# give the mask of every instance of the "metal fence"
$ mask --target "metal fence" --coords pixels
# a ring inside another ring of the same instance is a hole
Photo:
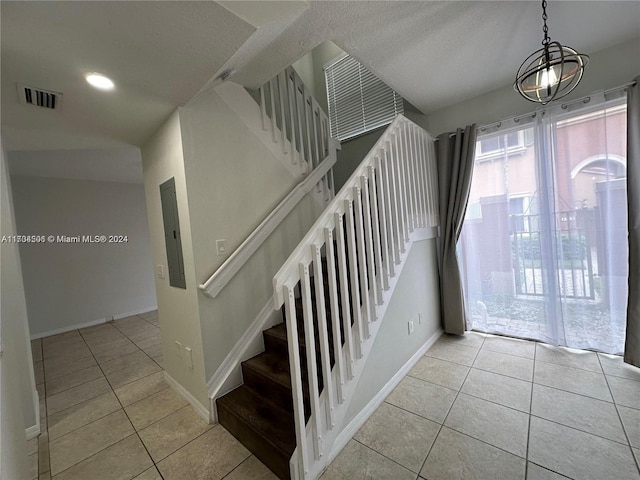
[[[541,228],[543,224],[539,215],[528,215],[522,214],[510,215],[511,244],[516,294],[540,296],[548,294],[548,281],[544,272],[550,268],[556,268],[558,290],[561,297],[580,299],[595,299],[594,269],[592,250],[591,232],[587,220],[593,217],[591,208],[573,211],[555,212],[555,233],[543,232]],[[553,255],[542,255],[550,249]]]

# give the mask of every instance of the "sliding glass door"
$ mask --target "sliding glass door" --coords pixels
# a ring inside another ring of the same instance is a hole
[[[550,108],[533,116],[497,126],[479,133],[470,198],[462,234],[458,246],[462,266],[466,300],[472,329],[546,341],[553,344],[616,353],[623,351],[627,288],[626,116],[626,98],[610,100],[592,98],[589,102]]]

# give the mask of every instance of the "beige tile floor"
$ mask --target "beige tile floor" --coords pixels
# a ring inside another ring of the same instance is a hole
[[[623,364],[619,357],[576,351],[507,338],[468,333],[463,337],[443,336],[399,384],[323,474],[322,480],[340,479],[409,480],[519,480],[590,479],[625,480],[640,479],[640,370]],[[164,382],[157,313],[153,312],[32,342],[41,402],[43,434],[29,443],[33,479],[82,479],[195,480],[199,479],[272,480],[276,478],[222,427],[208,425]]]
[[[416,365],[375,412],[324,473],[321,479],[494,480],[559,480],[569,478],[577,480],[639,480],[640,473],[640,369],[625,365],[619,357],[553,347],[537,343],[470,332],[463,337],[443,336]]]
[[[28,442],[32,479],[46,480],[122,480],[126,479],[149,480],[248,479],[275,480],[274,476],[222,427],[210,425],[198,416],[187,402],[170,388],[163,378],[161,343],[157,312],[149,312],[105,324],[32,341],[37,386],[41,401],[41,436]]]

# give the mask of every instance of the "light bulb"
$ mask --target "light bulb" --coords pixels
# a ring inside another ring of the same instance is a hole
[[[545,88],[552,87],[558,83],[558,78],[555,71],[555,67],[551,67],[542,70],[540,80],[540,87]]]
[[[105,76],[101,74],[97,73],[90,73],[85,76],[88,83],[94,87],[103,90],[111,90],[114,88],[114,84],[112,80]]]

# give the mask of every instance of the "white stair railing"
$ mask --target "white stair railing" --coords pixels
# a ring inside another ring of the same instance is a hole
[[[283,153],[289,155],[291,164],[298,167],[300,173],[305,175],[315,169],[323,159],[327,157],[335,141],[329,135],[329,119],[293,67],[289,67],[259,89],[262,126],[265,131],[271,129],[273,141],[282,144]],[[318,192],[322,191],[333,192],[333,177],[331,171],[318,185]]]
[[[378,329],[379,317],[386,307],[391,280],[395,277],[413,230],[438,226],[437,195],[437,181],[433,140],[429,134],[403,116],[398,116],[389,127],[278,272],[273,279],[275,308],[285,307],[297,446],[291,461],[291,478],[296,479],[315,478],[326,464],[340,422],[346,413],[350,399]],[[303,374],[298,342],[298,326],[303,325],[306,350],[306,370]],[[309,423],[305,422],[303,378],[307,378],[311,413]],[[333,348],[335,365],[331,367],[330,344]],[[318,372],[322,374],[324,388],[321,393]],[[316,344],[314,326],[314,315],[317,324],[318,340]],[[328,293],[325,301],[325,275],[327,279]],[[301,305],[303,319],[296,318]]]
[[[292,164],[300,166],[298,173],[304,177],[299,183],[274,209],[211,276],[198,287],[214,299],[231,280],[305,195],[313,191],[321,195],[325,205],[333,198],[333,167],[337,159],[338,142],[329,136],[329,122],[326,114],[304,84],[300,77],[292,67],[288,67],[260,88],[260,107],[262,127],[265,131],[271,128],[273,141],[282,144],[283,153],[290,155]]]

